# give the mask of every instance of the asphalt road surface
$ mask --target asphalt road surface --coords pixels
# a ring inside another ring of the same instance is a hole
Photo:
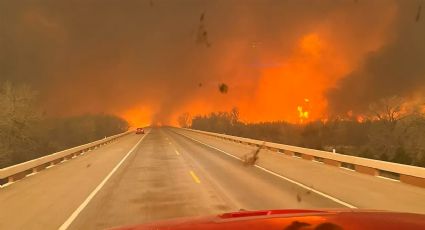
[[[144,135],[129,135],[112,144],[95,150],[17,182],[0,190],[0,229],[103,229],[116,226],[136,224],[172,218],[215,214],[242,209],[248,210],[294,208],[347,208],[347,204],[361,208],[374,208],[425,212],[425,189],[356,173],[289,157],[283,166],[289,175],[283,175],[308,186],[303,186],[272,174],[259,168],[245,165],[239,160],[224,153],[241,155],[251,152],[254,148],[185,131],[167,128],[153,128]],[[363,183],[371,186],[357,186]]]

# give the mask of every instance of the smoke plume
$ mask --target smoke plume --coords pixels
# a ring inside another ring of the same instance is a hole
[[[396,17],[394,21],[394,26],[388,36],[392,39],[379,49],[368,54],[367,55],[362,65],[344,77],[337,83],[336,87],[328,91],[327,96],[329,103],[330,112],[334,114],[339,114],[351,111],[358,114],[365,112],[370,104],[384,98],[393,96],[410,97],[416,94],[425,87],[425,21],[418,18],[418,1],[398,1]]]
[[[389,94],[406,94],[424,84],[424,45],[425,21],[418,17],[418,4],[413,1],[375,1],[243,0],[171,0],[121,1],[109,0],[87,1],[28,1],[5,0],[0,2],[0,80],[29,85],[39,92],[39,98],[48,115],[56,116],[103,112],[120,115],[134,123],[173,123],[179,114],[185,112],[196,114],[238,107],[244,121],[279,120],[298,121],[298,107],[307,100],[309,104],[302,107],[309,111],[310,120],[325,116],[329,111],[339,113],[349,110],[361,110],[371,101]],[[218,91],[219,84],[226,84],[227,94]]]

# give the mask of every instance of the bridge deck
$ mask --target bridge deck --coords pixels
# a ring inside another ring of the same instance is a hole
[[[211,137],[180,130],[176,132],[165,128],[155,128],[141,141],[141,135],[129,135],[112,144],[87,153],[83,156],[68,161],[17,182],[0,190],[0,229],[57,229],[62,226],[72,229],[102,229],[108,227],[138,223],[177,217],[214,214],[242,209],[303,208],[345,208],[339,200],[360,208],[384,209],[425,213],[425,189],[341,169],[292,157],[279,155],[274,159],[281,169],[280,174],[337,199],[330,199],[258,168],[244,166],[240,161],[217,150],[241,156],[251,151],[254,147],[221,140]],[[97,193],[91,193],[137,143],[140,143]],[[83,209],[76,211],[90,194],[94,195]],[[77,214],[75,219],[69,218],[73,213]]]

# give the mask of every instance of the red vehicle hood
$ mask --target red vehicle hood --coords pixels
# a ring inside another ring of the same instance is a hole
[[[389,230],[394,229],[425,229],[425,215],[419,214],[379,211],[357,210],[264,210],[262,211],[246,211],[227,213],[215,216],[176,219],[146,224],[117,228],[114,230],[163,230],[167,229],[178,230],[201,229],[210,230],[225,229],[244,230],[248,229],[253,230],[267,229],[274,230],[337,230],[342,229],[346,230],[357,229],[385,229]]]

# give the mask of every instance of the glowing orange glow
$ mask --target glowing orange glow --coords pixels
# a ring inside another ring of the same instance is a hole
[[[330,39],[328,35],[322,35],[318,32],[312,32],[300,37],[291,55],[281,60],[279,65],[260,68],[260,77],[251,91],[246,90],[253,85],[243,78],[243,73],[236,77],[225,80],[229,85],[229,93],[225,95],[218,95],[216,87],[206,88],[193,99],[179,109],[173,116],[173,124],[176,124],[175,120],[182,112],[188,112],[192,115],[205,114],[216,111],[228,111],[233,107],[238,107],[240,112],[241,120],[245,122],[254,122],[280,120],[296,123],[322,119],[326,119],[326,110],[327,102],[323,93],[334,85],[339,79],[349,73],[355,66],[357,60],[346,56],[342,48],[343,44],[339,44]],[[231,66],[234,62],[234,54],[230,54],[229,57],[223,57],[225,64]],[[266,60],[271,59],[275,54],[266,52],[262,57]]]
[[[320,53],[323,47],[322,42],[319,37],[318,34],[315,33],[309,34],[303,37],[300,42],[301,51],[313,57],[319,57],[320,55]]]
[[[298,105],[297,110],[299,114],[300,123],[302,123],[306,120],[308,119],[309,115],[308,111],[304,111],[302,107],[303,106],[299,106]]]
[[[309,105],[310,100],[307,98],[305,98],[304,101],[304,107],[300,105],[298,106],[297,107],[298,114],[300,123],[304,123],[304,121],[307,121],[309,117],[309,111],[308,111],[310,108],[310,103]]]
[[[382,21],[377,22],[366,39],[360,39],[350,36],[346,36],[338,31],[346,27],[334,22],[345,19],[344,13],[337,13],[331,17],[335,20],[326,20],[297,34],[288,46],[284,48],[279,47],[279,38],[272,44],[266,41],[255,41],[227,40],[224,48],[220,50],[220,58],[214,61],[215,78],[205,79],[199,87],[197,82],[188,99],[176,106],[167,123],[173,125],[177,125],[177,119],[180,114],[188,112],[191,116],[207,114],[211,112],[224,111],[229,111],[234,107],[238,107],[240,114],[240,119],[244,122],[276,121],[277,120],[295,123],[318,120],[327,121],[327,103],[325,93],[331,88],[335,87],[339,80],[357,68],[368,54],[382,47],[389,39],[387,33],[395,14],[394,5],[388,4],[388,8],[382,9],[383,13]],[[131,123],[148,123],[155,112],[155,107],[150,111],[128,110],[123,116],[129,119]],[[217,89],[217,85],[223,82],[229,86],[228,94],[220,94]],[[256,64],[255,69],[244,56],[249,55]],[[282,46],[287,42],[285,34],[282,34],[281,42]],[[140,114],[144,118],[134,119]]]
[[[300,38],[298,46],[290,57],[283,61],[281,66],[273,68],[263,68],[262,75],[255,97],[255,101],[256,113],[250,113],[250,110],[242,108],[240,113],[252,121],[260,121],[261,119],[272,120],[284,120],[292,122],[299,122],[301,117],[303,121],[307,118],[312,119],[321,119],[325,114],[326,102],[323,94],[327,89],[336,83],[334,82],[350,70],[347,65],[336,51],[331,48],[323,38],[317,33],[310,33]],[[306,105],[299,105],[301,101]],[[314,105],[309,102],[314,100]],[[293,108],[297,108],[296,112]]]
[[[131,128],[149,126],[152,120],[152,112],[149,108],[140,106],[136,106],[136,107],[130,109],[119,115],[123,118],[126,119],[129,123]]]
[[[365,122],[365,118],[364,117],[359,115],[359,117],[358,115],[356,119],[357,121],[357,122],[361,123]]]

